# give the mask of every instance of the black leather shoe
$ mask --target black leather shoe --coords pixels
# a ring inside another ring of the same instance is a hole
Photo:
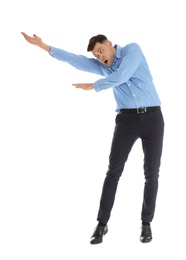
[[[108,226],[106,225],[105,227],[103,226],[96,225],[98,226],[96,227],[94,232],[90,239],[90,243],[93,244],[97,244],[102,242],[102,239],[104,235],[108,232]]]
[[[142,229],[141,233],[140,240],[142,243],[147,243],[151,241],[152,240],[152,236],[151,227],[149,226],[142,225],[142,226],[141,230]]]

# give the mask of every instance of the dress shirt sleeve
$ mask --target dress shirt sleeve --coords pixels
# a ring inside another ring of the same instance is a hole
[[[127,82],[138,68],[143,60],[143,55],[141,50],[138,44],[134,43],[131,43],[126,46],[123,50],[123,51],[120,63],[116,69],[109,75],[105,78],[104,79],[100,79],[93,84],[96,91],[102,91],[100,90],[116,87],[122,84]]]
[[[80,70],[104,76],[104,72],[102,68],[98,62],[95,58],[89,58],[82,55],[77,55],[63,50],[58,48],[52,47],[51,48],[49,54],[53,57],[61,61],[66,62],[77,69]]]

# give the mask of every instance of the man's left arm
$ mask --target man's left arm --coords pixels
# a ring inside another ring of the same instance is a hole
[[[140,47],[136,44],[131,44],[127,46],[129,47],[128,48],[121,62],[119,67],[112,73],[105,78],[97,80],[96,82],[92,83],[85,83],[73,84],[76,88],[80,88],[84,90],[90,90],[95,89],[95,91],[99,91],[120,85],[128,81],[129,79],[133,74],[136,70],[140,64],[142,60],[142,53]]]

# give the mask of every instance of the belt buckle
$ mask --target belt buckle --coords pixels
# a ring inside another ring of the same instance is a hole
[[[147,112],[146,106],[145,108],[137,108],[137,112],[138,114]]]

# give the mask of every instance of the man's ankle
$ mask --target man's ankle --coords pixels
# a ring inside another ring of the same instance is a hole
[[[100,222],[98,222],[98,226],[100,226],[105,227],[107,224]]]
[[[148,222],[142,221],[142,225],[145,226],[150,226],[150,222]]]

